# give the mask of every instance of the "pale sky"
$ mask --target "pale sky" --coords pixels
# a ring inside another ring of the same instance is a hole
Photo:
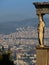
[[[36,14],[35,8],[33,4],[31,3],[36,2],[48,2],[49,0],[0,0],[0,22],[9,21],[19,21],[25,19],[32,18],[36,18],[37,17]]]

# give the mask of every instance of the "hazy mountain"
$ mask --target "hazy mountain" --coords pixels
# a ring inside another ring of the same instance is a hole
[[[9,33],[15,32],[17,27],[28,27],[26,26],[35,27],[36,28],[38,24],[38,19],[36,18],[30,18],[32,19],[28,19],[20,21],[16,22],[18,21],[10,21],[4,22],[0,22],[0,33],[8,34]],[[44,19],[47,27],[49,27],[49,19]]]

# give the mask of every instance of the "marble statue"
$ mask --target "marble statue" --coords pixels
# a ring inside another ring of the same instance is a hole
[[[43,16],[41,14],[39,17],[39,22],[38,27],[37,31],[38,29],[38,38],[39,44],[42,48],[44,45],[44,32],[45,24],[43,20]]]

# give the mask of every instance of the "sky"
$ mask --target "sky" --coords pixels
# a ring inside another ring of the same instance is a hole
[[[36,12],[36,10],[33,4],[31,3],[36,2],[48,2],[48,0],[0,0],[0,22],[9,21],[19,21],[31,18],[36,18],[37,17]]]

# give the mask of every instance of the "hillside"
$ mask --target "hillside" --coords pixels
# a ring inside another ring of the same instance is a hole
[[[30,18],[32,19],[28,19],[20,21],[10,21],[4,22],[0,22],[0,33],[7,34],[12,33],[16,31],[16,28],[24,27],[28,27],[28,26],[36,28],[38,24],[38,19],[36,18]],[[49,19],[46,18],[45,20],[46,26],[47,27],[49,27]]]

